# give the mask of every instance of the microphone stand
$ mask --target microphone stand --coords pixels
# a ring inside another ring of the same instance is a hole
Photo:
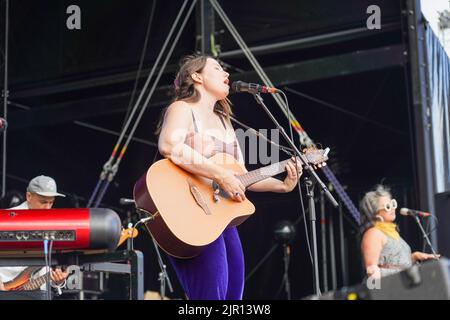
[[[334,207],[339,207],[338,203],[331,194],[325,185],[314,170],[309,164],[305,156],[297,147],[287,134],[282,126],[278,122],[268,108],[264,103],[263,99],[259,93],[254,93],[253,95],[256,101],[263,109],[278,129],[285,140],[293,150],[298,158],[299,158],[305,171],[309,173],[311,185],[311,192],[308,191],[309,189],[308,183],[306,184],[308,193],[310,209],[309,210],[310,222],[312,230],[313,260],[314,287],[315,295],[320,296],[318,262],[317,247],[315,206],[313,197],[314,195],[312,186],[315,184],[322,190],[327,198]]]
[[[333,206],[337,208],[339,205],[338,203],[331,194],[325,185],[318,176],[314,170],[309,164],[304,154],[298,149],[294,143],[289,137],[282,126],[278,122],[272,114],[264,103],[262,98],[259,93],[255,93],[257,94],[253,94],[257,102],[263,109],[268,115],[277,128],[281,133],[283,137],[301,161],[304,169],[308,172],[310,176],[323,192]]]
[[[133,234],[132,211],[131,207],[130,207],[132,204],[135,208],[135,201],[132,199],[124,198],[120,198],[119,202],[121,206],[127,207],[126,212],[126,222],[128,230],[132,229],[129,232],[131,236]],[[133,237],[128,237],[127,241],[127,250],[131,251],[134,250],[133,239]],[[135,228],[137,225],[136,223]]]
[[[286,294],[287,300],[291,300],[291,293],[289,275],[289,269],[290,251],[290,247],[288,244],[284,244],[283,253],[284,251],[284,258],[283,256],[284,264],[284,272],[283,279],[285,287]]]
[[[437,254],[435,250],[432,245],[427,233],[426,232],[423,227],[418,216],[417,215],[413,215],[414,219],[419,227],[423,235],[423,237],[427,243],[436,259],[438,259]]]
[[[152,238],[153,242],[157,255],[158,261],[160,268],[161,272],[159,273],[160,289],[160,295],[162,300],[164,299],[166,290],[166,280],[170,291],[172,294],[173,290],[172,285],[170,279],[166,270],[166,266],[163,261],[161,256],[157,245],[155,240]]]
[[[314,271],[313,273],[314,277],[314,290],[316,295],[320,295],[320,283],[319,278],[318,257],[316,227],[316,221],[317,221],[316,217],[314,195],[314,188],[315,186],[313,180],[312,182],[308,177],[305,178],[306,194],[308,199],[309,209],[309,213],[310,223],[312,235],[312,245],[314,261],[313,265]]]

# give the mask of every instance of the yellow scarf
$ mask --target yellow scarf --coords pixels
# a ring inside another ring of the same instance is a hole
[[[374,227],[381,231],[386,235],[398,241],[400,240],[400,236],[396,228],[396,224],[395,224],[391,222],[375,222]]]

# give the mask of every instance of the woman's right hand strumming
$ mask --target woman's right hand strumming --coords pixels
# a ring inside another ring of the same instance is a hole
[[[221,189],[232,199],[236,201],[241,202],[246,199],[245,194],[245,187],[240,180],[236,177],[234,172],[230,170],[223,170],[219,177],[216,181]]]

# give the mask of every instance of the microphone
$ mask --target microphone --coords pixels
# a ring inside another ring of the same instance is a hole
[[[247,92],[252,94],[263,93],[276,93],[281,91],[281,90],[274,88],[252,83],[248,83],[240,81],[237,81],[232,83],[231,87],[234,93]]]
[[[122,205],[131,205],[135,204],[135,201],[132,199],[124,198],[120,198],[119,203]]]
[[[6,130],[7,126],[7,122],[6,119],[0,117],[0,133],[1,133]]]
[[[404,216],[416,216],[427,217],[431,215],[431,214],[427,212],[423,212],[418,210],[415,210],[407,208],[401,208],[400,210],[400,214]]]

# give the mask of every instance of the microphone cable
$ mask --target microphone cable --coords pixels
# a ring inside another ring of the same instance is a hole
[[[139,220],[133,225],[130,223],[129,222],[129,227],[131,224],[132,228],[132,233],[136,227],[140,224],[150,220],[153,218],[151,217],[147,217]],[[154,164],[158,156],[159,152],[158,148],[157,148],[153,159],[152,164]],[[134,237],[131,237],[130,245],[130,249],[133,250],[134,250]],[[141,210],[136,207],[137,204],[135,200],[135,204],[136,214],[138,210]]]
[[[314,263],[318,262],[314,262],[311,249],[309,230],[308,231],[306,213],[303,200],[303,196],[300,181],[298,181],[300,177],[299,178],[298,171],[297,172],[297,188],[300,200],[302,213],[303,215],[303,219],[305,230],[307,246],[310,259],[311,263],[314,269]],[[293,130],[292,129],[291,122],[289,104],[287,97],[284,92],[280,90],[280,92],[279,92],[283,97],[285,101],[285,108],[286,114],[288,114],[288,122],[290,137],[292,142],[294,142]],[[297,169],[298,161],[297,157],[295,154],[295,163]],[[307,165],[309,164],[304,164]]]
[[[51,300],[51,296],[50,289],[51,291],[50,283],[51,279],[50,275],[49,254],[49,249],[48,244],[49,240],[48,239],[44,239],[43,243],[44,249],[45,268],[46,284],[46,292],[47,300]]]
[[[315,272],[316,264],[318,267],[318,261],[314,260],[311,249],[310,236],[307,224],[306,212],[304,207],[302,191],[300,181],[299,182],[300,177],[298,175],[298,170],[297,173],[297,189],[299,194],[303,219],[305,230],[306,239],[308,251],[311,263],[313,269],[312,270],[314,276]],[[289,108],[289,102],[285,93],[280,90],[280,94],[283,96],[285,103],[285,110],[288,117],[288,122],[290,137],[291,141],[294,142],[294,138],[293,131],[291,123],[291,116],[292,114]],[[320,279],[316,279],[319,285],[316,294],[321,295],[320,284]],[[295,165],[297,168],[297,155],[295,155]],[[306,162],[305,165],[310,166]],[[313,288],[316,286],[313,284]],[[308,213],[311,215],[311,212]],[[318,260],[318,256],[317,259]]]
[[[434,231],[438,229],[439,225],[439,221],[437,217],[436,216],[431,214],[429,217],[432,217],[434,220],[434,227],[435,228],[431,229],[432,223],[431,225],[431,220],[428,220],[426,226],[426,236],[431,236]],[[422,252],[425,252],[427,245],[427,244],[424,238],[423,241],[423,248]]]
[[[54,240],[52,236],[49,242],[49,268],[48,272],[49,278],[48,276],[49,282],[49,288],[51,288],[51,280],[52,262],[52,252]],[[51,289],[49,291],[51,295]]]

